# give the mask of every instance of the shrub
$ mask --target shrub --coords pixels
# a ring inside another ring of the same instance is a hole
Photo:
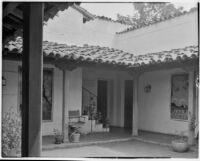
[[[15,111],[13,107],[10,107],[8,111],[4,113],[3,112],[2,123],[2,156],[7,157],[5,156],[10,156],[11,151],[14,150],[17,152],[15,153],[20,153],[21,151],[21,117],[19,113]]]

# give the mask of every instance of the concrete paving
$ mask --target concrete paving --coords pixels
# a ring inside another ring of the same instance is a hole
[[[72,148],[64,149],[57,149],[53,150],[45,151],[42,152],[42,157],[52,157],[71,158],[75,158],[96,157],[101,157],[99,158],[106,157],[115,157],[113,158],[120,157],[143,157],[141,158],[149,157],[153,157],[153,158],[157,157],[166,158],[164,157],[175,158],[196,158],[198,157],[198,153],[197,151],[193,151],[191,150],[185,153],[179,153],[175,152],[170,148],[172,147],[165,146],[149,143],[142,142],[137,140],[130,140],[132,141],[127,141],[121,142],[102,144],[89,146]]]

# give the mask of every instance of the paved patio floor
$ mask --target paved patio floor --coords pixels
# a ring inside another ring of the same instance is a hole
[[[54,140],[53,136],[44,136],[42,141],[43,143],[43,150],[50,150],[60,148],[68,148],[84,146],[91,145],[95,145],[101,143],[108,143],[122,141],[126,141],[134,139],[135,140],[146,142],[159,144],[167,146],[170,146],[172,141],[174,137],[173,135],[170,135],[152,132],[146,131],[139,131],[138,136],[136,137],[132,137],[130,129],[121,128],[115,127],[111,127],[109,132],[94,133],[85,135],[81,135],[80,142],[81,143],[73,143],[69,142],[61,144],[54,144]],[[196,145],[191,148],[198,149],[198,141],[196,141]]]
[[[72,158],[81,158],[90,157],[94,158],[98,157],[99,158],[108,157],[112,157],[116,158],[121,157],[143,157],[141,158],[147,157],[151,157],[156,158],[154,157],[169,158],[197,158],[198,156],[198,152],[196,151],[191,150],[185,153],[180,153],[174,152],[171,148],[171,147],[155,144],[143,142],[136,140],[133,140],[129,141],[120,142],[101,144],[81,147],[62,149],[57,149],[53,150],[45,151],[42,152],[42,157],[51,157]]]

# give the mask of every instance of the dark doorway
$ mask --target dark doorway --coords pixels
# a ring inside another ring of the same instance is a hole
[[[127,128],[132,128],[132,117],[133,113],[132,115],[133,101],[133,80],[125,80],[125,94],[124,109],[124,127]]]
[[[100,112],[101,112],[102,116],[107,117],[107,81],[103,80],[98,80],[98,90],[97,105],[97,111]]]

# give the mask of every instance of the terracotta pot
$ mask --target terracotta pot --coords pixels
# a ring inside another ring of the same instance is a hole
[[[179,152],[187,152],[188,150],[188,143],[186,141],[180,140],[173,140],[172,143],[172,147],[174,151]]]
[[[78,143],[76,142],[80,142],[80,133],[75,133],[71,135],[71,142]]]
[[[55,144],[59,144],[63,143],[63,136],[62,135],[60,136],[56,136],[55,139]]]

